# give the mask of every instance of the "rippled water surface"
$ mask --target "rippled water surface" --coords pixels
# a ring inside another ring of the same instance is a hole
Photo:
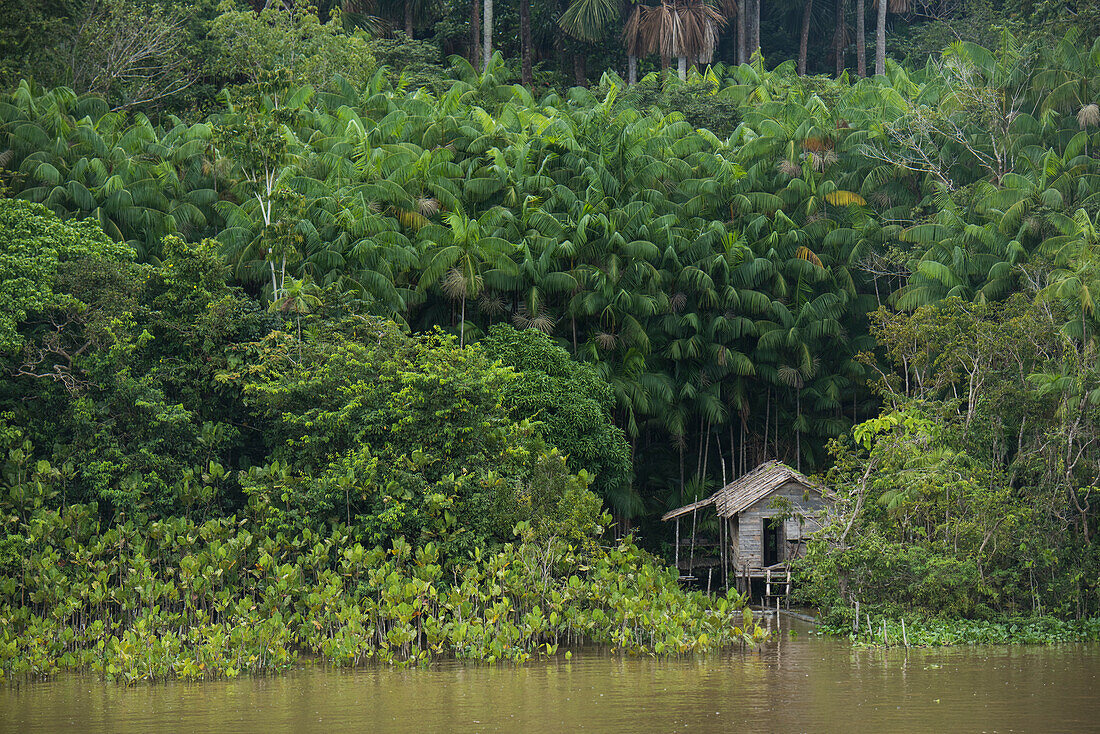
[[[995,647],[924,650],[866,650],[807,634],[805,625],[797,623],[762,651],[677,661],[628,658],[593,651],[523,667],[466,665],[449,661],[429,669],[401,670],[373,667],[344,672],[308,665],[283,677],[193,684],[177,683],[128,687],[101,682],[90,676],[64,676],[54,681],[0,689],[0,732],[213,732],[217,734],[303,732],[551,732],[574,731],[611,732],[1100,732],[1100,646]]]

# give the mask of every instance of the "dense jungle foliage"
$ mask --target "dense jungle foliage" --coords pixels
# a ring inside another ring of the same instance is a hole
[[[682,591],[648,553],[669,550],[660,512],[701,497],[769,457],[822,476],[839,498],[801,568],[800,593],[843,629],[860,609],[889,617],[1084,618],[1100,614],[1096,487],[1100,475],[1097,240],[1100,47],[1073,29],[1056,44],[1001,32],[989,47],[958,41],[917,67],[890,62],[873,78],[805,76],[792,59],[768,70],[761,59],[629,81],[609,71],[593,87],[524,86],[498,53],[483,68],[457,56],[445,70],[424,41],[384,40],[306,12],[222,10],[208,30],[220,93],[180,104],[131,104],[135,90],[44,88],[24,79],[0,101],[2,273],[0,437],[5,442],[0,666],[8,675],[93,665],[112,678],[197,677],[279,667],[303,650],[336,661],[420,661],[440,652],[503,660],[549,653],[563,638],[667,655],[760,638],[737,595],[715,600]]]
[[[438,331],[414,337],[333,297],[331,306],[302,288],[267,307],[227,283],[228,270],[211,243],[165,238],[157,263],[139,264],[92,221],[65,223],[39,204],[0,199],[6,285],[32,288],[36,298],[5,302],[6,352],[15,372],[4,383],[0,575],[0,678],[90,667],[112,679],[198,678],[282,669],[306,652],[338,665],[368,660],[419,664],[443,653],[493,662],[556,654],[559,644],[600,643],[628,651],[670,656],[766,638],[735,592],[717,599],[680,590],[675,575],[632,543],[600,540],[610,519],[589,487],[591,475],[545,441],[546,427],[561,426],[562,444],[611,475],[629,470],[626,442],[610,422],[611,394],[590,365],[576,362],[539,332],[496,328],[488,348],[456,346],[456,338]],[[563,390],[600,386],[583,400],[555,405]],[[530,399],[542,399],[546,423],[530,412]],[[588,430],[606,442],[590,445]]]

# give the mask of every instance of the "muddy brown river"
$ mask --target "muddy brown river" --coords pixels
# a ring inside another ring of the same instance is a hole
[[[678,660],[626,657],[594,650],[520,667],[445,662],[426,669],[399,670],[377,667],[341,671],[310,664],[281,677],[212,682],[126,686],[104,683],[90,676],[63,676],[57,680],[0,689],[0,732],[111,732],[117,734],[187,732],[235,733],[388,732],[859,732],[1100,732],[1100,646],[1094,644],[1039,647],[1007,646],[899,650],[864,649],[808,634],[808,625],[784,618],[782,635],[760,651]]]

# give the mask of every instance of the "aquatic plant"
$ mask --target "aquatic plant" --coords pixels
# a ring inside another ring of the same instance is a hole
[[[111,680],[206,679],[285,670],[309,655],[339,667],[373,661],[395,665],[425,664],[444,655],[477,661],[518,663],[558,654],[563,647],[594,643],[627,653],[671,656],[704,653],[733,645],[756,645],[767,638],[736,591],[717,598],[679,588],[676,574],[636,547],[629,537],[612,547],[574,545],[555,537],[537,543],[527,522],[517,526],[518,541],[444,570],[438,548],[430,543],[415,549],[401,538],[388,547],[366,547],[350,540],[346,526],[323,533],[304,528],[292,536],[256,534],[254,523],[231,516],[202,522],[176,517],[144,524],[128,521],[103,529],[95,505],[70,505],[62,510],[36,509],[7,537],[0,588],[0,677],[47,676],[68,670],[92,670]]]

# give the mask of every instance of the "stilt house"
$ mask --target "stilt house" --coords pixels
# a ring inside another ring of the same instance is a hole
[[[718,582],[728,585],[732,574],[740,585],[750,586],[752,578],[771,578],[774,572],[786,569],[787,562],[804,552],[806,538],[821,527],[819,517],[834,495],[794,469],[778,461],[769,461],[730,483],[709,497],[670,511],[661,520],[676,522],[676,566],[691,579],[696,569],[709,568],[708,579],[717,565],[721,569]],[[713,505],[718,515],[718,540],[697,542],[696,531]]]

